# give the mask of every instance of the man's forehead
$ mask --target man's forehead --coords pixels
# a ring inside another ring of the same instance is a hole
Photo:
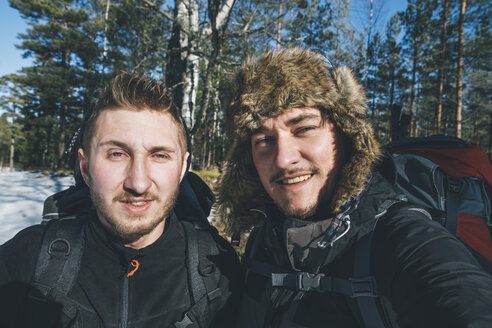
[[[145,136],[148,140],[158,139],[178,140],[178,128],[176,124],[169,113],[146,110],[142,110],[136,111],[124,109],[117,109],[115,110],[108,110],[101,113],[96,122],[93,135],[99,143],[103,140],[117,140],[116,136],[125,139]]]
[[[138,128],[142,126],[146,126],[150,128],[159,129],[171,126],[176,129],[178,129],[170,113],[146,109],[113,108],[102,111],[99,115],[95,124],[96,129],[103,127],[106,128],[120,129],[127,128]]]

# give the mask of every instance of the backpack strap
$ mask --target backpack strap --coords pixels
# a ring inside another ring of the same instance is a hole
[[[84,247],[83,228],[83,222],[81,218],[75,219],[60,219],[48,224],[43,239],[35,270],[34,276],[31,284],[35,290],[28,295],[30,304],[37,303],[43,303],[49,300],[57,301],[63,305],[62,311],[70,318],[74,318],[76,314],[76,306],[66,297],[73,286],[79,271]]]
[[[363,296],[370,297],[377,297],[377,290],[374,277],[370,276],[359,276],[347,278],[341,278],[332,276],[328,276],[322,273],[315,274],[307,272],[293,272],[295,271],[286,272],[285,268],[248,258],[244,263],[248,271],[253,272],[257,274],[272,279],[272,287],[287,287],[301,291],[334,292],[339,293],[354,298],[358,298]]]
[[[448,175],[446,181],[447,181],[446,192],[446,217],[445,226],[448,231],[452,234],[456,236],[457,231],[458,219],[458,206],[461,202],[458,196],[461,188],[460,180]]]
[[[353,273],[355,278],[367,279],[372,278],[373,280],[374,294],[359,295],[355,298],[365,327],[378,328],[382,328],[386,327],[379,307],[379,296],[375,278],[371,274],[371,248],[374,231],[378,222],[381,218],[390,214],[397,210],[408,207],[405,196],[400,194],[398,200],[391,199],[384,201],[378,209],[378,214],[375,215],[376,222],[370,231],[357,240],[355,246],[354,269]],[[420,212],[431,218],[429,213],[424,210],[421,212],[419,208],[408,208]]]
[[[186,258],[188,270],[188,279],[190,287],[190,292],[192,300],[192,305],[184,315],[182,319],[174,323],[174,328],[199,327],[203,328],[209,326],[213,318],[213,313],[217,312],[217,308],[220,303],[217,301],[222,295],[218,283],[220,273],[213,262],[208,259],[209,256],[217,255],[219,251],[215,241],[213,238],[211,228],[198,227],[189,222],[181,221],[185,231],[187,246],[187,251]]]
[[[254,251],[252,256],[247,257],[244,262],[247,270],[271,279],[273,287],[286,287],[306,292],[336,292],[354,298],[358,306],[365,327],[384,328],[385,326],[378,304],[379,300],[378,290],[375,277],[371,273],[371,247],[374,229],[376,225],[375,223],[371,230],[356,241],[355,246],[354,266],[353,277],[343,278],[328,276],[322,273],[315,274],[306,272],[288,272],[283,268],[267,263],[263,263],[254,259]],[[406,206],[405,197],[400,196],[398,200],[394,199],[386,200],[378,209],[378,213],[376,216],[376,223],[382,217],[391,213],[395,210]],[[255,244],[260,243],[255,240]]]
[[[381,314],[378,308],[378,296],[376,282],[375,278],[371,275],[370,268],[372,239],[374,230],[372,230],[356,242],[355,249],[354,272],[354,277],[361,279],[368,279],[372,278],[374,293],[368,293],[364,295],[359,295],[355,298],[359,308],[365,327],[378,328],[384,328],[385,326],[382,319]]]

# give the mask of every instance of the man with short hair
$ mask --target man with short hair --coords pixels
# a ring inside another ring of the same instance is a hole
[[[246,269],[245,290],[238,319],[238,327],[492,327],[492,278],[484,272],[461,242],[429,217],[424,209],[407,205],[393,187],[391,163],[384,159],[366,114],[364,90],[347,67],[333,67],[323,55],[306,49],[294,48],[270,51],[256,58],[246,60],[231,80],[229,98],[226,104],[226,127],[233,144],[220,184],[217,212],[231,234],[252,230],[242,259]]]
[[[81,147],[78,151],[81,175],[89,188],[94,208],[85,216],[72,220],[53,220],[46,225],[38,225],[27,228],[0,247],[0,270],[1,318],[3,327],[43,327],[231,327],[235,318],[240,288],[241,271],[234,250],[211,228],[187,222],[175,210],[180,184],[187,170],[187,139],[183,121],[163,86],[153,79],[122,72],[105,88],[85,122]],[[76,238],[69,233],[75,229],[82,237]],[[78,252],[83,252],[75,265],[73,259]],[[73,272],[62,271],[73,265]],[[183,203],[180,207],[190,207],[192,203]],[[73,284],[64,283],[72,278]],[[54,238],[49,239],[53,230]]]

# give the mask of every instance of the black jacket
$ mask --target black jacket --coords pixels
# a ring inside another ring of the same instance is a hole
[[[67,296],[77,308],[77,317],[72,321],[63,315],[55,327],[173,327],[173,323],[181,320],[191,304],[190,291],[185,258],[186,250],[184,228],[173,212],[167,221],[165,233],[153,244],[139,250],[129,249],[112,241],[92,210],[88,216],[84,225],[85,245],[79,273],[74,286]],[[49,327],[50,318],[59,316],[59,304],[47,301],[44,308],[30,306],[27,295],[46,226],[36,225],[23,230],[12,239],[0,247],[0,319],[2,327],[18,327],[23,325],[39,327]],[[212,260],[221,273],[219,284],[222,296],[218,301],[222,303],[210,327],[230,327],[234,321],[239,298],[241,274],[237,258],[233,250],[221,239],[217,239],[221,253]],[[134,268],[129,265],[134,258],[141,264],[131,277],[127,277],[128,272]],[[37,316],[36,311],[41,311],[44,322],[30,322],[31,318]]]
[[[315,242],[310,244],[299,239],[292,238],[292,231],[317,231],[317,227],[324,219],[317,217],[317,221],[288,219],[274,210],[270,212],[265,224],[254,231],[249,241],[244,260],[252,259],[280,267],[287,271],[321,272],[333,276],[344,278],[353,276],[355,241],[375,227],[371,249],[371,273],[375,276],[378,289],[381,312],[387,327],[492,327],[492,278],[482,270],[473,257],[458,239],[446,231],[444,227],[429,219],[423,211],[407,206],[395,205],[383,216],[381,210],[386,208],[385,204],[396,202],[398,198],[389,182],[376,172],[366,190],[360,197],[360,204],[351,216],[352,227],[346,235],[325,250],[318,249]],[[245,292],[240,309],[238,328],[271,327],[294,327],[298,328],[331,327],[363,327],[360,311],[355,299],[333,292],[320,293],[313,291],[305,292],[283,287],[272,287],[271,279],[247,270]]]

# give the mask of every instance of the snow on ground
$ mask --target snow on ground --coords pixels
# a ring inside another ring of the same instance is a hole
[[[41,222],[42,211],[44,200],[52,194],[67,188],[74,183],[73,177],[67,177],[45,176],[43,174],[23,171],[10,172],[0,171],[0,245],[14,236],[16,233],[24,228]]]

